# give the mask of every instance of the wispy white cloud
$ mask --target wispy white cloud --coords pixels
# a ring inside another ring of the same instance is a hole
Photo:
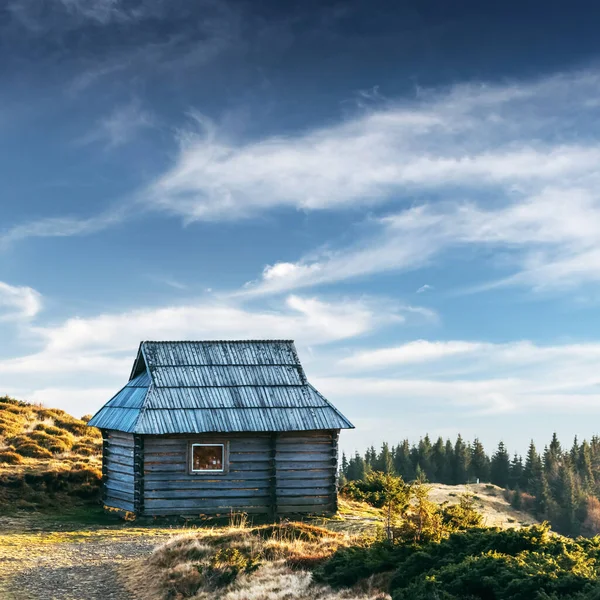
[[[485,347],[480,343],[459,341],[439,342],[431,342],[423,340],[417,340],[400,346],[362,351],[340,360],[340,365],[358,369],[384,368],[401,364],[419,363],[452,356],[476,352]]]
[[[88,218],[66,217],[55,217],[44,218],[15,225],[4,230],[0,230],[0,249],[16,242],[29,238],[64,237],[86,235],[98,232],[121,223],[129,214],[129,206],[123,205]]]
[[[524,285],[536,288],[573,286],[590,281],[600,281],[600,196],[589,188],[544,188],[534,196],[522,197],[497,207],[485,208],[473,202],[450,202],[422,205],[389,215],[378,221],[376,231],[353,246],[310,256],[295,263],[277,263],[264,269],[261,279],[247,284],[244,294],[275,293],[389,271],[406,271],[419,269],[437,259],[448,249],[470,247],[481,249],[492,247],[505,251],[508,262],[503,267],[513,272],[490,285]],[[592,174],[589,182],[590,188],[597,177]]]
[[[370,411],[376,404],[379,411],[393,411],[408,404],[422,403],[431,410],[442,408],[447,411],[453,408],[464,410],[464,414],[481,414],[505,412],[524,412],[542,409],[553,413],[600,410],[600,377],[597,366],[600,356],[600,343],[587,343],[552,345],[538,345],[528,341],[521,341],[498,344],[480,341],[435,341],[417,340],[393,347],[360,350],[337,361],[336,365],[329,365],[326,374],[316,377],[319,386],[333,397],[340,397],[348,401],[368,396],[371,400]],[[376,377],[370,373],[380,371]]]
[[[86,412],[99,405],[90,406],[84,391],[114,385],[113,393],[125,381],[139,342],[144,339],[168,340],[173,339],[295,339],[302,350],[308,354],[310,348],[363,336],[385,326],[402,323],[412,315],[396,304],[374,299],[350,299],[332,300],[292,295],[271,309],[245,307],[240,304],[213,300],[103,314],[86,318],[71,318],[55,325],[29,325],[27,332],[40,348],[36,352],[0,361],[1,393],[18,393],[24,396],[38,397],[41,391],[67,389],[72,396],[79,388],[82,400],[81,411]],[[27,307],[21,299],[18,308],[24,313],[35,315],[35,307]],[[22,385],[25,377],[29,387]]]
[[[423,286],[419,287],[416,291],[417,294],[421,294],[434,289],[434,287],[428,284],[424,284]]]
[[[77,142],[83,144],[100,143],[112,148],[124,145],[131,141],[145,129],[155,126],[155,117],[150,111],[143,108],[138,100],[133,100],[125,105],[116,107],[111,113],[99,120],[95,127]]]
[[[404,308],[377,300],[351,300],[329,301],[317,298],[290,295],[279,308],[271,310],[246,308],[241,305],[212,300],[180,305],[140,309],[127,312],[109,313],[87,318],[71,318],[55,326],[30,326],[30,334],[38,339],[43,346],[42,352],[0,362],[0,373],[99,371],[104,372],[114,369],[122,352],[133,352],[142,339],[168,340],[173,339],[222,339],[293,338],[304,346],[324,344],[357,337],[372,331],[385,324],[402,323],[406,318]],[[29,288],[13,288],[24,294]],[[32,308],[28,308],[29,313],[36,314]]]
[[[535,188],[591,174],[600,157],[600,147],[586,127],[586,118],[597,110],[584,102],[591,93],[600,91],[600,77],[592,71],[552,77],[530,83],[491,86],[461,85],[439,92],[420,91],[415,100],[391,102],[338,124],[290,136],[279,136],[250,142],[234,143],[221,138],[216,127],[204,128],[202,134],[189,132],[182,143],[177,164],[150,187],[149,197],[157,207],[182,215],[189,220],[236,219],[278,206],[315,210],[392,202],[418,194],[446,189],[446,193],[484,188],[508,193],[512,187]],[[574,125],[574,114],[580,121]]]
[[[30,319],[39,313],[42,308],[42,298],[41,294],[31,287],[25,286],[15,286],[0,281],[0,321],[19,319]]]

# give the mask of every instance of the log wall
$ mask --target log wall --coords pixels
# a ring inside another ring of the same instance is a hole
[[[317,431],[313,432],[301,432],[279,433],[276,437],[276,486],[277,510],[278,514],[293,513],[322,513],[335,512],[337,508],[337,431]]]
[[[225,514],[231,511],[277,515],[296,512],[311,513],[331,512],[336,510],[337,431],[259,434],[210,434],[198,436],[143,436],[143,514],[154,516],[170,515]],[[189,473],[189,443],[226,443],[228,447],[228,465],[225,473]]]
[[[104,432],[103,457],[104,502],[107,506],[131,512],[136,512],[135,499],[134,464],[134,435],[115,431]]]

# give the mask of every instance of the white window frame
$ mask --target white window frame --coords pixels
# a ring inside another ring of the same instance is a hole
[[[221,474],[226,472],[226,448],[225,443],[217,442],[213,443],[190,443],[190,472],[195,474],[198,473],[217,473]],[[220,469],[194,469],[194,447],[214,447],[216,446],[220,446],[222,450],[222,462],[221,460],[222,468]]]

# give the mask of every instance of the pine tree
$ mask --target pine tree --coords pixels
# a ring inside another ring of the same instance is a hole
[[[561,463],[562,455],[562,449],[556,433],[554,431],[550,445],[544,450],[544,470],[550,481],[553,479],[558,477],[558,470]]]
[[[574,466],[577,462],[579,454],[579,448],[578,439],[576,435],[575,435],[572,447],[571,446],[570,455],[571,462]]]
[[[470,478],[478,479],[481,482],[486,482],[490,481],[490,462],[479,439],[476,437],[471,447],[470,462],[469,472]]]
[[[435,482],[441,482],[444,476],[446,459],[444,441],[440,435],[437,440],[432,449],[431,459],[432,471],[430,481]]]
[[[402,443],[396,447],[394,455],[394,464],[396,472],[406,481],[412,481],[414,478],[414,469],[412,465],[410,454],[410,448],[408,440],[405,439]]]
[[[497,449],[491,460],[490,471],[490,479],[492,483],[500,487],[504,488],[508,487],[510,476],[510,458],[502,440],[499,444]]]
[[[341,465],[341,473],[345,476],[347,476],[348,468],[348,460],[346,456],[345,452],[342,452]]]
[[[577,495],[573,472],[569,463],[561,465],[559,470],[560,494],[556,499],[559,507],[560,519],[559,526],[562,533],[572,536],[578,534],[578,527],[576,521],[577,499]]]
[[[416,470],[419,465],[419,452],[417,447],[413,444],[410,449],[410,456],[411,464],[413,472],[414,473],[416,474]]]
[[[510,467],[509,488],[515,490],[520,489],[523,484],[523,465],[522,458],[515,453],[511,462]]]
[[[535,495],[540,488],[541,484],[541,479],[543,474],[541,458],[539,456],[536,450],[533,440],[531,440],[528,451],[523,472],[524,488],[526,492]]]
[[[347,472],[346,477],[349,481],[364,480],[367,472],[367,467],[365,462],[362,456],[357,452],[356,452],[354,457],[349,460]]]
[[[576,465],[578,474],[582,484],[583,489],[587,492],[591,492],[594,490],[595,482],[592,466],[592,455],[590,446],[585,439],[580,447],[578,459]]]
[[[420,440],[418,446],[418,463],[428,478],[429,481],[433,474],[432,459],[432,447],[430,439],[427,433],[425,437]]]
[[[364,459],[366,466],[373,470],[378,470],[377,459],[377,453],[374,446],[370,446],[370,448],[366,451]]]
[[[377,470],[381,471],[387,474],[395,474],[395,470],[391,452],[390,451],[388,443],[384,442],[382,445],[382,448],[377,458]]]
[[[461,435],[459,434],[455,443],[454,450],[453,481],[454,484],[462,484],[467,483],[468,479],[469,465],[469,456],[467,447],[464,442]]]
[[[450,439],[447,439],[445,443],[445,457],[444,470],[440,477],[440,481],[445,484],[449,485],[453,483],[454,479],[454,466],[455,462],[454,457],[454,447]]]
[[[548,519],[551,513],[552,505],[552,501],[548,481],[540,468],[540,478],[537,483],[537,487],[535,495],[536,500],[535,505],[536,515],[541,519]],[[540,466],[541,468],[541,461]]]

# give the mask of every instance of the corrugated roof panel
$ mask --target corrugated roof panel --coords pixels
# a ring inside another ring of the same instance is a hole
[[[222,365],[300,365],[292,341],[281,340],[265,341],[214,341],[192,342],[159,342],[147,341],[142,343],[148,366],[199,366]]]
[[[235,409],[225,409],[218,411],[207,409],[187,409],[145,410],[136,424],[135,432],[139,434],[173,434],[177,433],[242,432],[293,431],[335,429],[348,428],[348,421],[327,407],[319,407],[308,410],[288,409],[245,409],[241,412]]]
[[[304,386],[261,387],[255,386],[193,388],[189,387],[179,388],[158,388],[153,386],[147,396],[146,409],[162,409],[171,408],[176,409],[211,408],[215,409],[224,408],[292,408],[316,406],[321,407],[329,406],[325,399],[313,393]]]
[[[291,366],[228,366],[216,365],[214,366],[184,366],[180,367],[164,366],[158,366],[150,367],[153,382],[158,387],[178,387],[241,386],[262,386],[266,385],[283,386],[288,385],[297,386],[303,384],[298,368]]]
[[[332,405],[308,383],[297,356],[293,341],[224,341],[220,342],[142,342],[135,372],[139,373],[97,413],[89,424],[100,428],[145,434],[163,434],[217,432],[252,432],[314,430],[352,428],[352,424]]]
[[[136,421],[140,413],[140,409],[124,408],[117,408],[105,407],[100,410],[88,424],[88,425],[102,429],[108,429],[129,432],[133,432]]]

